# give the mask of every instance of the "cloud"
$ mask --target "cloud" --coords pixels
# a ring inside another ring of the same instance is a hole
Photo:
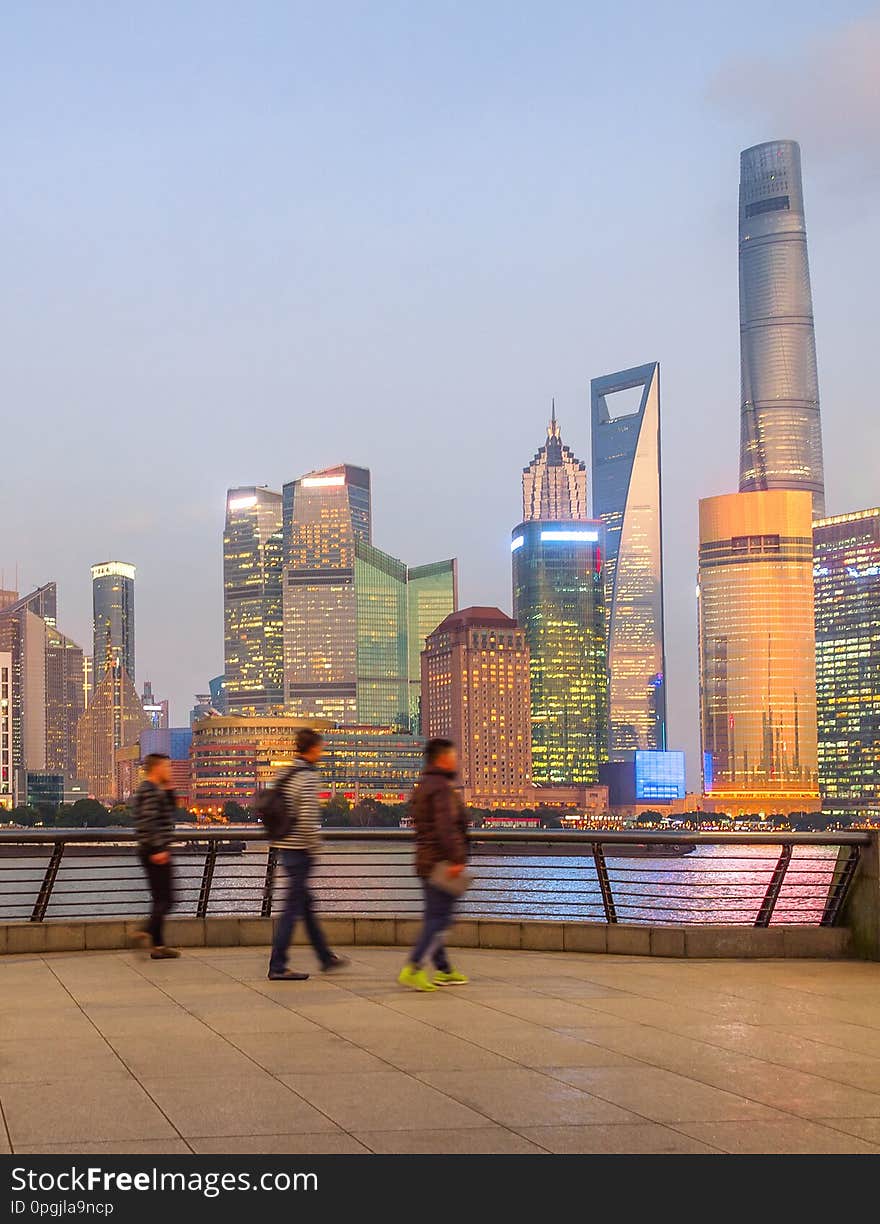
[[[781,46],[779,54],[739,57],[725,65],[709,86],[709,99],[727,111],[761,125],[754,142],[777,138],[798,138],[811,165],[823,163],[840,167],[842,163],[860,180],[880,178],[880,12],[832,30],[797,47]]]

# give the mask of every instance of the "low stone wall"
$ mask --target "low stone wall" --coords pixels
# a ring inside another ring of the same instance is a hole
[[[490,919],[462,919],[451,930],[449,946],[689,958],[841,958],[852,954],[850,931],[846,927],[786,926],[759,928],[740,926],[646,926]],[[126,948],[141,923],[135,920],[103,919],[84,921],[48,920],[42,923],[22,922],[0,923],[0,954],[24,954],[84,950],[109,950]],[[178,947],[225,946],[268,946],[272,940],[273,919],[219,916],[202,919],[178,918],[167,920],[167,939]],[[414,941],[420,924],[416,918],[350,916],[322,918],[330,943],[340,947],[362,945],[410,946]],[[304,931],[298,931],[297,943],[305,943]]]

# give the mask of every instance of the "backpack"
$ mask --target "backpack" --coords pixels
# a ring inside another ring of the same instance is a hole
[[[291,767],[283,772],[270,787],[258,792],[254,802],[254,810],[263,825],[267,838],[273,841],[281,840],[289,834],[296,819],[290,812],[284,791],[285,785],[296,771],[296,767]]]

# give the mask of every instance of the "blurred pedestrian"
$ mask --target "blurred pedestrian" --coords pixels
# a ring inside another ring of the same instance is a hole
[[[173,875],[170,846],[174,836],[177,802],[171,783],[170,759],[165,753],[151,753],[143,761],[145,778],[136,791],[132,802],[134,825],[138,840],[139,854],[146,874],[152,901],[151,916],[136,939],[143,946],[151,946],[151,958],[156,959],[178,958],[181,952],[165,943],[164,921],[173,904]]]
[[[425,765],[412,797],[411,808],[416,844],[416,871],[421,881],[424,899],[424,915],[421,933],[398,979],[400,984],[419,991],[432,991],[441,986],[465,984],[469,979],[451,966],[445,946],[445,935],[452,924],[456,899],[466,887],[467,839],[467,818],[463,804],[453,785],[458,767],[456,747],[449,739],[436,738],[428,741],[425,750]],[[432,981],[425,970],[424,963],[431,960],[436,970]]]
[[[278,921],[271,953],[268,976],[272,981],[304,981],[310,975],[287,968],[289,947],[297,920],[302,918],[311,944],[324,972],[344,968],[350,961],[331,950],[314,911],[314,896],[308,884],[321,846],[319,793],[321,776],[318,765],[324,751],[324,738],[313,729],[303,728],[296,734],[296,763],[277,783],[284,797],[289,824],[289,830],[274,843],[288,878],[288,888],[283,911]]]

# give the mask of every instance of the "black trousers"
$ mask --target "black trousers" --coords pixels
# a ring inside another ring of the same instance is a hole
[[[144,847],[140,847],[139,853],[147,878],[152,900],[151,914],[143,929],[150,935],[154,947],[164,946],[163,926],[164,920],[174,903],[172,863],[157,864],[150,861],[150,851]]]

